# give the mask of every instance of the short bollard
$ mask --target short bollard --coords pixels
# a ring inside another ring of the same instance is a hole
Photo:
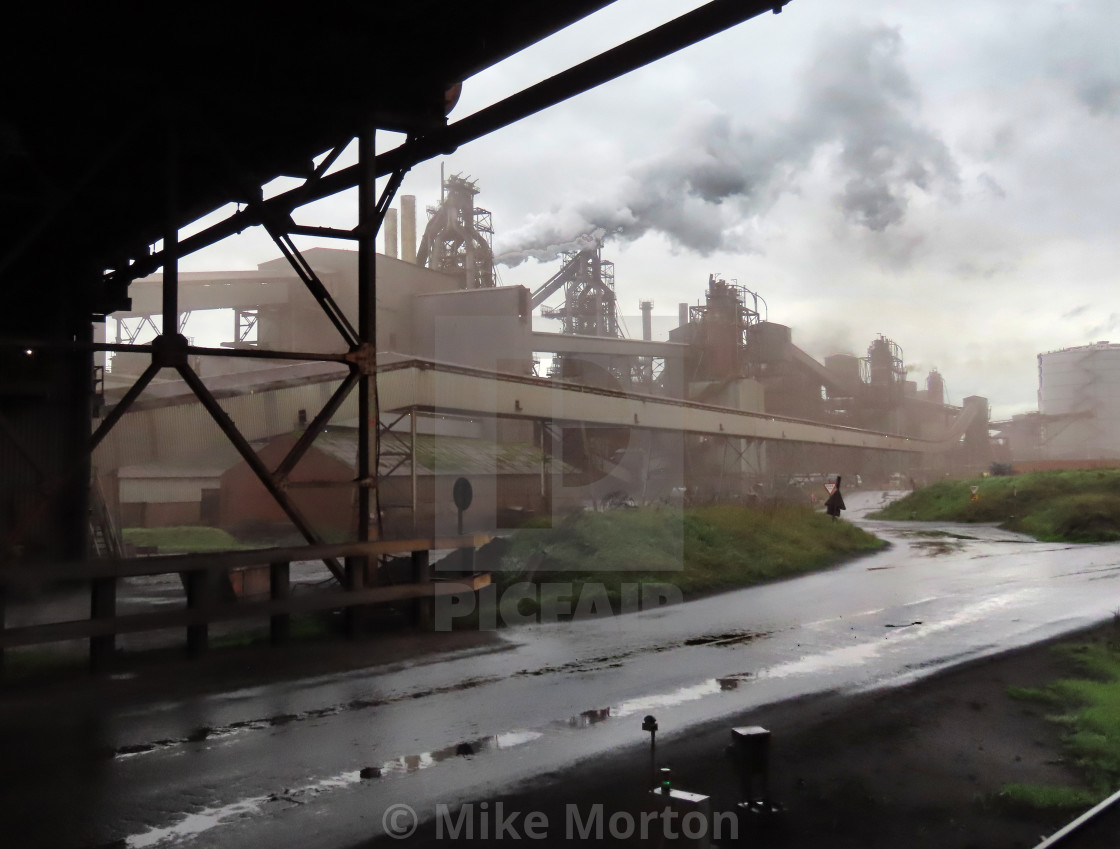
[[[658,729],[657,721],[653,715],[648,715],[643,718],[642,730],[650,734],[650,767],[649,784],[651,787],[655,786],[656,778],[656,733]]]
[[[771,734],[769,730],[758,726],[732,728],[732,742],[726,752],[732,760],[740,781],[742,800],[736,807],[740,816],[740,821],[745,835],[757,834],[761,831],[769,831],[782,809],[770,796],[769,778]]]
[[[770,730],[757,726],[732,728],[732,743],[729,752],[734,761],[741,785],[743,800],[747,802],[767,799],[769,794],[769,762]]]

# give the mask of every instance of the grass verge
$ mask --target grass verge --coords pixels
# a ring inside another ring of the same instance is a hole
[[[514,583],[559,584],[572,596],[578,596],[584,584],[602,584],[614,609],[621,598],[623,584],[673,584],[688,599],[831,567],[848,558],[885,547],[884,541],[845,521],[835,521],[804,506],[778,505],[758,508],[735,505],[713,505],[682,510],[648,508],[572,514],[552,528],[528,526],[514,534],[500,570],[494,574],[499,594]]]
[[[1025,533],[1043,541],[1104,542],[1120,540],[1120,469],[1039,472],[1013,476],[944,481],[916,491],[873,514],[872,519],[998,523],[1003,528]],[[972,485],[978,487],[978,501],[970,501]]]
[[[137,547],[155,547],[162,553],[198,553],[227,550],[237,550],[247,548],[229,533],[217,528],[198,526],[174,526],[153,528],[127,528],[122,531],[124,541]]]
[[[1018,700],[1041,706],[1048,711],[1047,718],[1064,729],[1062,744],[1068,759],[1084,777],[1085,788],[1048,785],[1009,785],[1003,788],[1000,795],[1006,802],[1036,809],[1085,810],[1115,792],[1120,785],[1120,642],[1102,639],[1091,643],[1062,644],[1054,649],[1071,659],[1079,677],[1064,678],[1040,688],[1009,688],[1009,695]]]

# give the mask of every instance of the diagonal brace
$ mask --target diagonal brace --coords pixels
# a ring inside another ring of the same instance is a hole
[[[222,148],[228,173],[239,191],[245,198],[249,208],[254,211],[260,222],[338,331],[349,348],[357,348],[360,343],[357,333],[345,314],[323,284],[314,270],[298,250],[289,234],[289,227],[294,226],[290,213],[279,210],[264,201],[260,189],[250,190],[246,185],[228,150]],[[317,182],[322,177],[313,175],[309,183]],[[331,153],[342,152],[340,147]]]
[[[297,274],[351,349],[359,347],[360,341],[357,334],[349,320],[319,278],[314,270],[298,250],[289,234],[278,228],[275,221],[260,201],[254,201],[262,204],[263,225]]]
[[[350,372],[306,429],[281,462],[274,473],[274,477],[278,485],[283,486],[292,471],[320,433],[348,396],[358,381],[359,375],[356,369]]]
[[[285,491],[280,488],[270,472],[198,376],[189,365],[181,364],[176,369],[220,428],[274,499],[309,543],[322,544],[322,540],[311,527]],[[344,580],[345,572],[339,563],[332,557],[322,561],[340,582]]]
[[[145,370],[105,418],[91,437],[89,449],[91,453],[97,448],[100,443],[144,390],[152,379],[162,367],[154,362],[149,364]]]

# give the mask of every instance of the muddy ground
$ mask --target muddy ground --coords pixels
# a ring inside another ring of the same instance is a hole
[[[712,796],[713,810],[731,810],[743,794],[726,749],[733,725],[762,725],[772,732],[770,793],[784,812],[771,818],[750,816],[738,843],[724,838],[715,844],[792,849],[1016,849],[1033,846],[1075,817],[1077,812],[1043,812],[1013,809],[999,799],[1000,788],[1011,782],[1078,784],[1078,774],[1063,760],[1058,727],[1045,720],[1039,707],[1009,698],[1009,686],[1038,686],[1072,671],[1046,643],[936,675],[903,688],[853,696],[829,695],[769,706],[733,720],[681,734],[662,727],[657,761],[672,766],[676,787]],[[585,825],[595,804],[604,806],[604,841],[579,840],[581,845],[641,845],[638,839],[610,839],[609,818],[613,811],[641,812],[649,773],[649,750],[643,747],[543,778],[532,787],[489,802],[490,823],[499,801],[505,813],[541,811],[548,824],[541,846],[569,843],[572,809]],[[1120,846],[1120,816],[1097,827],[1101,834],[1072,844],[1079,848]],[[402,844],[410,846],[445,845],[430,821]],[[476,802],[474,845],[494,845],[479,836],[483,814]],[[399,847],[403,842],[383,838],[371,845]]]

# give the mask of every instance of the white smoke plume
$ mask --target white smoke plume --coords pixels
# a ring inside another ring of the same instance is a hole
[[[571,247],[582,234],[606,233],[613,238],[631,242],[652,231],[665,235],[674,247],[707,255],[724,248],[744,249],[743,236],[751,220],[761,217],[784,193],[795,189],[798,177],[821,151],[834,155],[834,176],[840,186],[835,202],[851,224],[879,232],[903,222],[910,194],[915,190],[955,198],[959,181],[957,166],[940,136],[921,122],[919,98],[902,61],[902,41],[897,31],[881,25],[851,29],[825,37],[801,77],[795,112],[789,119],[755,130],[738,124],[726,113],[710,111],[679,130],[680,141],[671,151],[639,161],[601,197],[587,198],[559,210],[534,216],[526,225],[505,235],[498,261],[513,267],[528,258],[549,261]]]

